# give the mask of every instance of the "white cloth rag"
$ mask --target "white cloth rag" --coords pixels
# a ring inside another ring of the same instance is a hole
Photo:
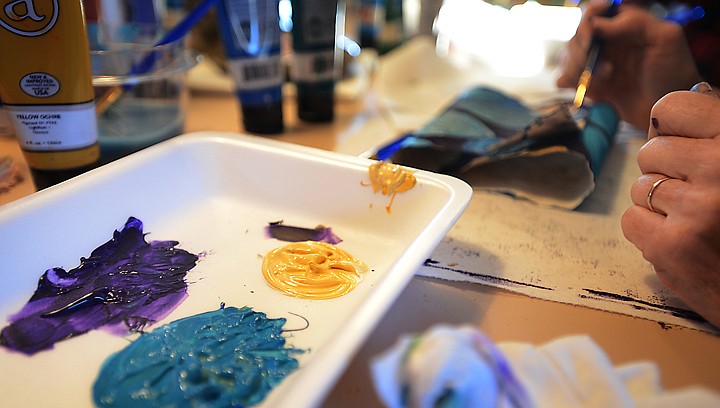
[[[478,330],[469,326],[438,325],[419,336],[402,336],[394,346],[372,361],[371,370],[377,393],[386,406],[391,408],[410,407],[414,408],[447,407],[550,407],[555,408],[574,407],[720,407],[720,394],[700,386],[669,391],[662,388],[658,366],[651,362],[639,362],[615,367],[606,354],[590,337],[582,335],[561,338],[539,346],[522,343],[504,343],[494,344]]]

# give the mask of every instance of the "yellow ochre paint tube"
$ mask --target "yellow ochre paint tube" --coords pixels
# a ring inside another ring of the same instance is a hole
[[[0,0],[0,95],[38,189],[60,182],[95,167],[100,155],[98,142],[89,48],[81,0]]]

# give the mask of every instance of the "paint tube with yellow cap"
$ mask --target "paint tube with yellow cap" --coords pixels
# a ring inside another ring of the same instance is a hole
[[[92,78],[89,49],[81,0],[0,0],[0,70],[0,95],[36,184],[39,189],[59,182],[79,174],[95,166],[99,158],[99,150],[93,97]]]

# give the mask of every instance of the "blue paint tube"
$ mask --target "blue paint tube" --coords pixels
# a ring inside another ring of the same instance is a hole
[[[220,0],[217,5],[217,14],[221,37],[227,58],[228,67],[236,85],[236,93],[240,102],[245,130],[253,133],[270,134],[283,132],[282,97],[281,89],[284,78],[280,55],[281,33],[279,23],[278,0]]]
[[[344,12],[338,8],[344,6],[344,1],[332,0],[291,0],[293,12],[293,27],[292,31],[293,47],[293,57],[292,78],[297,88],[297,97],[298,117],[302,120],[312,122],[327,122],[332,120],[334,115],[334,87],[337,67],[341,67],[341,55],[335,47],[338,27],[342,31],[345,20],[341,18],[343,24],[336,24],[338,16],[344,16]]]

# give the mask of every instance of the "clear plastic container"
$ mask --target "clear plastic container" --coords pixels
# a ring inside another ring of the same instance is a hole
[[[91,57],[97,114],[101,160],[105,163],[137,151],[182,133],[186,116],[187,90],[184,81],[185,74],[200,60],[199,54],[186,48],[182,39],[175,42],[155,47],[151,44],[114,42],[103,44],[103,49],[91,50]]]

